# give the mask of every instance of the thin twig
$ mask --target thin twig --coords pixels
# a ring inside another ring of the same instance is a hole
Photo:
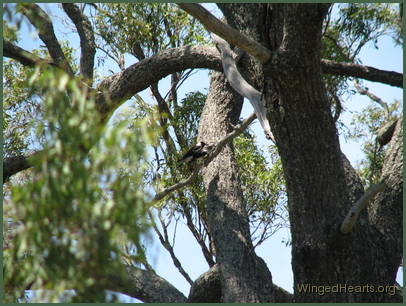
[[[253,121],[256,117],[255,113],[253,113],[240,124],[235,127],[234,130],[225,136],[220,140],[212,151],[208,155],[205,159],[203,163],[197,165],[190,176],[186,179],[176,184],[171,186],[156,194],[155,196],[149,204],[152,205],[157,202],[161,200],[166,196],[171,193],[192,183],[196,179],[199,172],[201,168],[208,165],[220,152],[224,147],[236,137],[244,131]]]

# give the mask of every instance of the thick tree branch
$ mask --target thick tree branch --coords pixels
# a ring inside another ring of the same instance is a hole
[[[212,33],[212,38],[215,43],[219,49],[221,53],[222,57],[223,69],[227,79],[232,87],[236,91],[241,95],[249,100],[254,109],[256,115],[263,129],[267,139],[271,139],[274,143],[275,141],[273,135],[270,128],[269,122],[266,115],[266,110],[263,103],[261,93],[251,86],[240,74],[236,65],[235,57],[227,42],[215,34]]]
[[[105,79],[97,86],[98,94],[96,101],[98,108],[102,115],[106,115],[120,105],[120,103],[126,101],[138,92],[143,90],[168,75],[175,72],[191,68],[205,68],[222,71],[221,62],[218,52],[215,47],[203,46],[187,46],[165,50],[149,58],[143,60],[129,67],[123,71]]]
[[[378,82],[398,87],[403,88],[403,74],[398,72],[381,70],[369,66],[365,66],[351,63],[341,63],[323,59],[321,62],[322,66],[322,72],[327,74],[340,75],[351,77],[355,77],[365,79],[371,81]]]
[[[120,103],[126,101],[138,92],[147,88],[152,84],[172,73],[190,68],[206,68],[218,71],[222,71],[222,63],[219,53],[215,47],[205,46],[188,46],[165,50],[149,58],[143,60],[129,67],[123,71],[106,78],[97,86],[98,95],[97,100],[98,108],[102,115],[106,116],[120,105]],[[364,66],[357,65],[356,69],[348,69],[353,65],[322,60],[322,68],[324,73],[339,74],[363,78],[370,80],[373,78],[374,73],[385,72],[373,68],[363,69]],[[386,79],[379,80],[387,84]],[[362,76],[358,71],[363,71]],[[154,70],[154,74],[149,72]]]
[[[204,160],[204,162],[196,166],[191,175],[186,179],[176,184],[171,186],[156,194],[151,203],[155,203],[155,202],[159,201],[169,194],[192,183],[196,178],[201,168],[208,165],[221,151],[225,146],[227,144],[244,131],[252,122],[257,117],[254,113],[247,118],[239,125],[234,128],[234,130],[221,139],[216,145],[212,152],[211,151]]]
[[[351,208],[341,225],[340,229],[341,233],[346,234],[351,232],[356,222],[361,211],[368,205],[378,192],[382,191],[386,185],[383,179],[381,182],[370,187],[364,194]]]
[[[396,125],[397,125],[399,119],[391,122],[389,122],[382,127],[378,130],[376,140],[379,144],[382,147],[390,142],[394,133]]]
[[[221,280],[220,269],[218,264],[216,264],[196,279],[189,293],[188,302],[195,303],[222,303]],[[275,293],[275,302],[280,303],[289,303],[293,302],[293,294],[292,294],[280,287],[273,285],[273,289]]]
[[[182,265],[179,261],[174,252],[174,250],[171,244],[170,244],[166,226],[163,221],[161,216],[159,215],[160,222],[164,232],[164,237],[161,233],[154,222],[152,225],[163,247],[168,251],[175,266],[183,277],[185,278],[188,283],[192,285],[194,283],[193,282],[188,274],[184,269]],[[148,214],[151,220],[154,220],[152,213],[148,210]]]
[[[36,65],[44,65],[48,64],[53,65],[53,61],[44,59],[33,54],[33,53],[29,52],[6,40],[3,40],[3,56],[6,57],[12,58],[24,65],[33,67]]]
[[[68,74],[73,75],[72,69],[67,61],[60,45],[55,35],[52,22],[48,15],[37,5],[33,3],[27,3],[22,6],[22,11],[38,31],[39,37],[45,44],[50,54],[56,65],[64,69]]]
[[[107,289],[126,294],[130,296],[138,299],[146,303],[183,303],[187,301],[186,297],[172,285],[164,279],[159,276],[152,271],[147,271],[131,266],[126,266],[127,275],[112,275],[110,285]]]
[[[16,156],[8,157],[3,160],[3,183],[5,183],[9,180],[11,176],[19,172],[27,169],[33,166],[30,162],[30,159],[39,154],[39,152],[35,152],[24,156]]]
[[[216,34],[224,39],[229,43],[237,46],[260,61],[261,63],[265,63],[269,61],[271,57],[271,51],[266,48],[259,43],[236,30],[219,20],[203,7],[199,4],[189,3],[179,3],[178,6],[197,19],[204,25],[207,30]]]
[[[92,84],[93,77],[94,59],[96,51],[96,46],[94,38],[94,33],[90,22],[88,19],[75,4],[71,3],[63,3],[62,5],[64,10],[71,20],[72,20],[76,27],[80,38],[81,51],[80,68],[81,73],[87,80],[90,87]]]

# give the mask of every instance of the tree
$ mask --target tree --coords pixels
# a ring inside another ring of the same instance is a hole
[[[403,296],[395,286],[395,276],[402,259],[402,150],[403,120],[393,112],[381,123],[394,122],[384,131],[387,150],[366,191],[360,176],[341,151],[338,139],[337,121],[341,112],[340,94],[346,90],[345,79],[351,76],[402,88],[402,74],[363,66],[356,60],[361,46],[392,29],[396,40],[401,40],[399,22],[392,5],[350,4],[342,7],[339,21],[332,21],[331,4],[217,4],[225,17],[221,22],[197,4],[170,5],[95,5],[93,13],[73,4],[62,4],[63,9],[75,25],[81,40],[81,56],[79,69],[75,69],[69,50],[63,50],[53,33],[52,22],[45,12],[34,3],[16,6],[37,30],[49,53],[49,58],[26,51],[17,46],[15,37],[8,37],[4,44],[4,55],[34,69],[27,87],[41,97],[46,109],[42,114],[49,125],[42,128],[45,145],[36,153],[26,157],[20,133],[11,149],[20,154],[9,154],[4,161],[4,179],[34,165],[34,174],[28,184],[42,206],[55,211],[56,223],[42,222],[49,241],[55,237],[55,228],[66,220],[88,230],[88,239],[68,237],[70,249],[59,245],[65,236],[57,236],[51,251],[64,251],[65,256],[86,267],[77,282],[67,282],[61,264],[52,257],[54,278],[50,277],[49,265],[42,262],[50,256],[37,251],[44,241],[37,237],[30,249],[26,237],[34,227],[28,210],[19,210],[23,229],[10,242],[9,260],[28,268],[38,264],[43,274],[39,281],[6,265],[7,287],[15,296],[32,284],[45,288],[59,280],[64,288],[77,289],[79,301],[103,300],[103,289],[121,292],[148,302],[400,302]],[[272,275],[262,258],[256,255],[250,227],[253,215],[260,214],[264,225],[276,209],[283,209],[283,197],[277,196],[285,187],[291,233],[294,294],[288,293],[272,282]],[[166,229],[168,219],[163,213],[182,216],[199,244],[210,269],[195,281],[191,280],[174,253]],[[149,223],[173,258],[174,264],[192,286],[188,298],[154,272],[145,258],[140,240]],[[257,152],[243,143],[253,135],[243,132],[256,115],[268,138],[274,140],[281,161],[269,168]],[[176,89],[186,75],[182,71],[196,68],[214,69],[207,98],[197,92],[178,102]],[[120,129],[110,135],[104,128],[112,112],[134,96],[137,102],[133,118],[138,137],[125,139]],[[176,166],[177,148],[185,149],[197,139],[213,145],[206,159],[189,169]],[[93,72],[96,47],[116,59],[121,71],[102,79],[95,85]],[[264,191],[252,192],[256,186],[240,172],[243,158],[263,163],[264,173]],[[200,26],[194,19],[192,28],[184,26],[192,20],[184,11],[198,19],[206,29],[217,35],[216,47],[205,45]],[[90,223],[74,210],[61,210],[58,204],[65,202],[83,204],[89,209]],[[254,104],[256,113],[243,121],[239,120],[244,95]],[[23,203],[26,208],[31,194],[15,188],[12,200],[16,208]],[[136,94],[149,86],[157,104],[156,110]],[[157,81],[171,74],[171,89],[166,97],[160,94]],[[61,193],[64,184],[60,172],[73,179],[80,172],[82,184],[71,183],[68,192]],[[117,207],[117,214],[95,214],[90,209],[95,202],[101,207]],[[113,172],[115,164],[105,157],[102,150],[111,150],[124,162]],[[83,257],[76,258],[72,241],[84,242]],[[123,53],[131,53],[139,62],[125,68]],[[147,142],[156,158],[151,161],[144,157]],[[103,240],[102,253],[93,252],[97,246],[90,238]],[[148,130],[152,124],[161,131],[158,141]],[[139,210],[127,216],[131,201],[137,201]],[[119,247],[118,231],[124,235],[125,249]],[[98,258],[90,265],[83,259],[90,254]],[[200,119],[198,128],[184,118]],[[37,219],[46,218],[47,211],[39,210]],[[83,129],[83,136],[73,136],[75,129]],[[25,103],[27,99],[16,99],[11,104]],[[313,288],[329,290],[324,296]],[[144,221],[131,224],[130,217]],[[151,197],[143,193],[153,188]],[[157,208],[157,217],[152,212],[151,207]],[[118,139],[128,145],[121,148]],[[265,198],[263,206],[255,204]],[[99,270],[111,264],[112,269]]]

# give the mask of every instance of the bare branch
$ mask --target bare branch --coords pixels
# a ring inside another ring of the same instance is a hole
[[[403,88],[403,74],[398,72],[381,70],[369,66],[365,66],[351,63],[341,63],[323,59],[321,62],[322,72],[327,74],[340,75],[365,79],[371,81],[378,82],[398,87]]]
[[[197,230],[193,222],[191,213],[190,209],[187,204],[183,201],[181,201],[181,205],[183,209],[184,214],[186,218],[188,228],[189,228],[202,250],[203,255],[205,259],[209,266],[210,267],[212,267],[215,263],[213,259],[213,255],[210,252],[205,243],[204,239],[200,233]]]
[[[383,179],[381,182],[370,187],[362,196],[351,208],[341,225],[340,229],[341,233],[346,234],[351,232],[357,220],[360,213],[368,204],[372,200],[376,194],[384,189],[386,185]]]
[[[153,223],[153,227],[163,247],[168,251],[175,266],[184,278],[185,278],[192,286],[193,282],[187,272],[186,272],[174,253],[174,250],[171,244],[170,244],[167,232],[167,225],[165,225],[163,221],[161,216],[159,216],[160,221],[162,227],[164,231],[164,236],[162,236],[161,232],[160,232],[155,223]],[[152,213],[148,210],[148,214],[151,220],[154,220]]]
[[[256,118],[256,114],[252,114],[247,118],[239,125],[234,128],[234,130],[220,140],[212,151],[208,155],[204,160],[204,162],[196,166],[191,175],[186,179],[156,194],[151,203],[152,204],[159,201],[169,194],[192,183],[196,179],[199,172],[201,168],[208,165],[221,151],[225,146],[227,144],[244,131],[252,122]]]
[[[214,42],[215,42],[221,53],[224,72],[231,86],[241,95],[247,98],[250,102],[254,109],[256,115],[263,129],[267,139],[271,139],[274,143],[275,141],[273,135],[270,128],[269,122],[266,115],[266,110],[262,101],[261,97],[261,93],[254,88],[242,77],[237,68],[234,54],[225,40],[224,40],[215,34],[212,33],[211,35]]]
[[[55,35],[52,22],[48,15],[37,5],[33,3],[26,3],[21,6],[22,12],[29,20],[35,27],[38,31],[39,37],[45,44],[50,54],[56,65],[60,67],[68,73],[68,74],[73,75],[72,69],[67,61],[60,45]]]
[[[359,83],[355,78],[353,82],[355,87],[359,94],[368,96],[371,100],[377,103],[383,108],[385,109],[385,118],[388,119],[390,114],[389,108],[387,103],[385,102],[380,98],[375,95],[366,88],[361,87]]]
[[[80,39],[81,50],[80,69],[82,75],[87,79],[89,86],[93,85],[92,84],[93,77],[94,59],[96,51],[96,46],[94,38],[94,34],[91,23],[88,19],[80,10],[75,4],[71,3],[63,3],[62,6],[66,13],[76,26]]]
[[[178,3],[178,6],[197,19],[205,26],[207,30],[216,34],[224,39],[231,44],[237,46],[260,61],[262,64],[266,63],[270,60],[271,56],[271,51],[266,48],[259,43],[236,30],[219,20],[214,16],[207,10],[199,4],[191,3]]]
[[[33,53],[29,52],[6,40],[3,40],[3,56],[6,57],[12,58],[18,61],[22,64],[28,66],[34,67],[36,65],[44,65],[48,64],[53,65],[53,61],[44,59],[33,54]]]

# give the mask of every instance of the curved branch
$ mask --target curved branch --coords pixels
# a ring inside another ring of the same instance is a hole
[[[3,40],[3,55],[4,57],[8,57],[16,60],[22,64],[23,65],[33,67],[36,65],[41,65],[46,64],[55,65],[52,61],[44,59],[35,55],[34,54],[23,49],[7,40]]]
[[[375,82],[378,82],[398,87],[403,88],[403,74],[398,72],[382,70],[374,68],[369,66],[365,66],[351,63],[341,63],[323,59],[321,62],[322,72],[328,74],[339,75],[351,77],[355,77],[364,79]]]
[[[3,160],[3,183],[5,183],[9,180],[11,176],[19,172],[27,169],[33,166],[30,162],[30,159],[38,155],[39,153],[40,152],[35,152],[28,155],[16,156],[8,157]]]
[[[383,179],[381,182],[370,187],[362,196],[351,208],[341,225],[340,229],[341,233],[346,234],[352,231],[355,224],[361,211],[368,205],[378,192],[382,191],[386,185]]]
[[[242,96],[247,98],[250,102],[254,109],[256,115],[263,129],[267,139],[271,139],[274,143],[275,141],[273,135],[270,128],[269,122],[266,115],[266,111],[261,98],[261,93],[254,88],[242,77],[237,68],[236,63],[233,57],[233,52],[230,48],[226,41],[221,38],[215,34],[211,34],[213,40],[220,50],[222,57],[223,69],[227,79],[234,90],[238,92]]]
[[[271,57],[271,51],[266,48],[259,43],[247,36],[243,34],[226,24],[219,20],[214,16],[207,10],[199,4],[191,3],[178,3],[178,6],[197,19],[204,25],[207,30],[216,34],[224,39],[231,44],[237,46],[246,52],[259,60],[263,64],[269,61]]]
[[[376,140],[379,144],[382,147],[390,142],[394,133],[395,129],[399,119],[386,123],[383,127],[378,130]]]
[[[63,3],[62,6],[66,13],[76,26],[80,39],[81,50],[80,69],[81,73],[89,82],[90,87],[93,79],[94,58],[96,51],[96,46],[94,38],[94,34],[92,26],[88,19],[75,4],[71,3]]]
[[[130,98],[138,92],[143,90],[170,74],[190,68],[205,68],[222,71],[221,60],[218,52],[215,47],[205,46],[186,46],[184,47],[174,48],[163,51],[149,58],[145,59],[130,66],[122,72],[113,75],[103,80],[97,87],[98,94],[96,100],[99,110],[103,115],[107,115],[122,103]]]
[[[368,96],[371,100],[379,104],[385,111],[385,119],[388,119],[390,115],[390,112],[388,104],[368,90],[368,88],[362,87],[360,86],[359,82],[355,79],[353,82],[355,87],[359,94]]]
[[[146,303],[166,303],[170,302],[179,303],[183,303],[187,301],[186,297],[183,294],[167,281],[153,272],[144,270],[130,266],[126,266],[127,275],[112,275],[110,285],[107,289],[126,294],[130,296],[138,299]]]
[[[33,3],[26,3],[21,6],[22,12],[25,15],[38,31],[39,37],[45,44],[50,54],[56,65],[64,69],[68,74],[73,75],[72,69],[67,61],[60,45],[55,35],[52,22],[48,15],[37,5]]]
[[[197,303],[219,303],[222,301],[221,282],[221,278],[220,269],[218,264],[216,264],[207,271],[198,277],[193,284],[190,290],[188,298],[188,302]]]

